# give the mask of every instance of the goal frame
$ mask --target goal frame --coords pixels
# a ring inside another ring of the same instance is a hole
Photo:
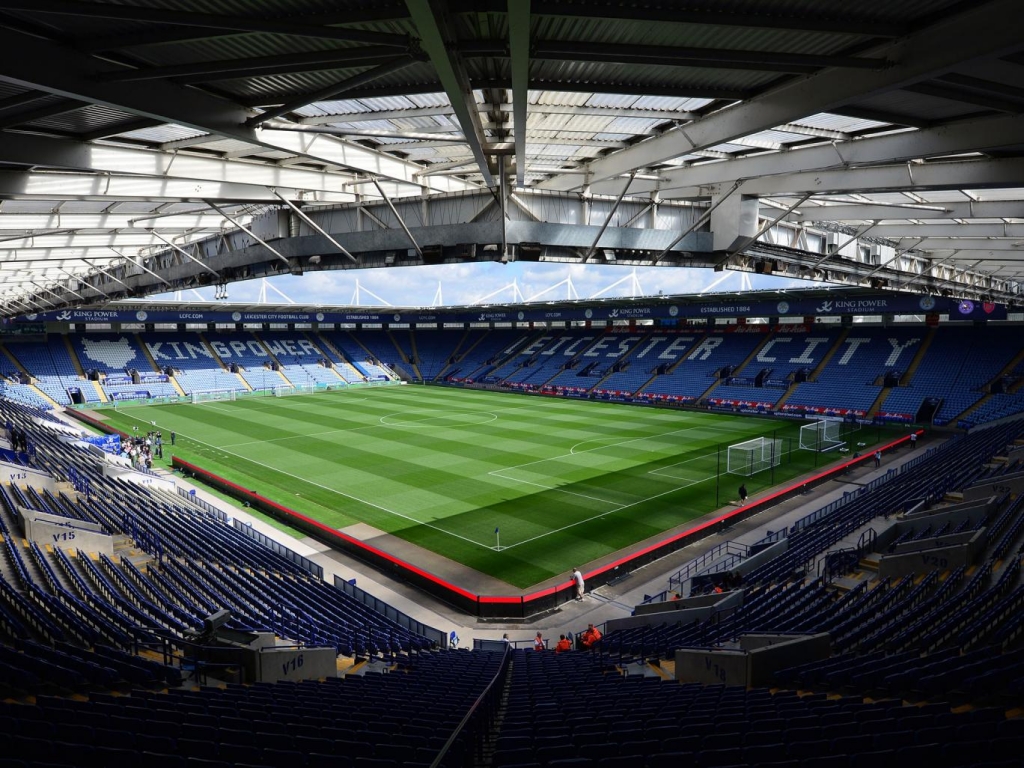
[[[272,397],[282,397],[296,395],[313,394],[316,390],[315,384],[311,383],[293,384],[286,384],[276,385],[271,388]]]
[[[784,440],[780,438],[770,438],[762,436],[728,446],[727,453],[727,473],[747,477],[772,468],[781,464]]]
[[[801,426],[799,434],[799,449],[823,453],[837,449],[845,445],[845,441],[842,438],[842,419],[832,418],[821,418]]]
[[[234,389],[218,389],[216,390],[209,390],[193,391],[191,394],[191,400],[192,404],[198,404],[221,401],[236,401],[238,392]]]

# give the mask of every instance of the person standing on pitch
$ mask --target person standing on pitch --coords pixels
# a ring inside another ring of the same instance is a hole
[[[741,503],[746,503],[748,496],[748,492],[746,488],[745,484],[741,484],[739,488],[739,495]]]
[[[585,585],[583,576],[578,567],[575,567],[572,572],[572,578],[575,590],[575,599],[581,602],[584,598]]]

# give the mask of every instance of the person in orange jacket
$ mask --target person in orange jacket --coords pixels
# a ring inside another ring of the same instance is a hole
[[[598,641],[602,638],[601,632],[591,623],[585,631],[581,635],[581,643],[584,649],[589,649]]]
[[[563,633],[555,647],[555,652],[558,653],[571,650],[571,643]]]
[[[538,631],[533,642],[533,647],[535,651],[542,651],[546,649],[546,646],[542,636],[541,632]]]

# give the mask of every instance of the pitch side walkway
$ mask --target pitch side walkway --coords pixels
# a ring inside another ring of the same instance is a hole
[[[473,638],[498,639],[507,632],[511,641],[529,642],[539,629],[549,639],[569,630],[575,634],[591,623],[600,624],[612,618],[628,616],[636,604],[668,589],[668,578],[693,559],[726,540],[748,545],[812,512],[943,441],[941,436],[921,439],[915,451],[905,447],[885,456],[878,470],[869,462],[803,495],[788,500],[630,573],[613,585],[606,585],[588,593],[583,602],[570,601],[556,610],[524,620],[477,620],[410,586],[390,580],[351,557],[310,538],[296,539],[244,512],[176,474],[161,469],[160,474],[173,477],[174,482],[187,489],[194,489],[199,497],[322,566],[325,578],[332,583],[335,575],[345,580],[355,579],[357,585],[411,617],[447,633],[455,629],[463,646],[470,646]],[[514,594],[523,591],[366,525],[356,525],[343,530],[477,594]],[[571,567],[579,565],[584,573],[672,533],[678,533],[736,508],[730,503],[711,514],[602,559],[587,563],[566,562],[565,575],[531,587],[530,591],[568,582]]]

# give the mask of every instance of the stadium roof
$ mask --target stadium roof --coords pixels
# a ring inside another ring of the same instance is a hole
[[[490,258],[590,261],[619,228],[608,263],[682,265],[779,272],[828,282],[1001,299],[1016,297],[1024,270],[1024,87],[1024,19],[1018,0],[865,0],[853,4],[814,0],[717,0],[713,3],[549,0],[130,0],[0,0],[0,302],[8,315],[303,269],[358,268]],[[407,241],[400,249],[387,237],[346,239],[364,226],[392,230]],[[500,222],[500,238],[481,239],[480,221]],[[539,225],[506,232],[505,221],[518,217]],[[433,251],[423,232],[447,227]],[[459,203],[492,198],[498,212]],[[496,245],[491,251],[453,248],[463,242]]]

